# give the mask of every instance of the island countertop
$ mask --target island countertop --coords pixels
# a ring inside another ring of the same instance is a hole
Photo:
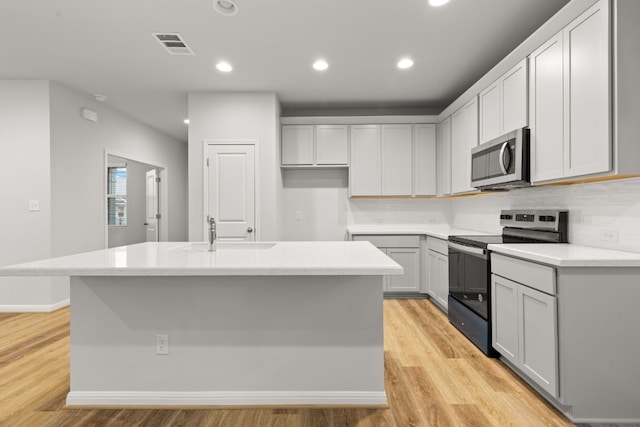
[[[208,242],[173,242],[143,243],[70,255],[4,267],[0,267],[0,276],[259,276],[263,275],[276,276],[311,275],[317,276],[354,275],[398,275],[403,273],[403,268],[368,242],[337,241],[317,242],[218,242],[216,252],[208,252]]]

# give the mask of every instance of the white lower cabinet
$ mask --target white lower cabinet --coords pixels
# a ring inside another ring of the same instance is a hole
[[[448,249],[447,242],[441,239],[427,237],[427,259],[426,263],[427,267],[427,292],[431,299],[447,311],[448,307],[448,295],[449,291],[448,274]]]
[[[538,283],[543,277],[555,279],[554,275],[549,276],[543,273],[555,272],[553,268],[496,255],[492,256],[492,342],[493,348],[553,397],[559,397],[558,366],[557,297],[533,288],[527,285],[548,289],[555,289],[555,283]],[[522,277],[513,277],[526,283],[520,283],[501,276],[522,270],[526,274],[514,274]],[[526,270],[531,266],[531,274]]]
[[[404,268],[404,275],[386,277],[386,292],[403,292],[418,293],[420,289],[420,250],[417,248],[386,248],[386,254]]]
[[[420,236],[414,235],[353,235],[352,239],[355,241],[368,241],[371,243],[403,267],[404,271],[402,275],[385,276],[383,283],[383,289],[385,293],[392,294],[418,294],[420,291],[420,279],[421,275],[420,258],[421,254],[420,247]]]

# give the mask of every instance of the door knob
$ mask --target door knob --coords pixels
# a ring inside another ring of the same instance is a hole
[[[143,225],[145,226],[149,225],[149,224],[145,222]]]
[[[247,230],[248,233],[252,233],[253,232],[253,228],[252,227],[248,227]]]

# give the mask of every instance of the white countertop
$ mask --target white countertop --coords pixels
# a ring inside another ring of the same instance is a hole
[[[447,240],[450,235],[479,235],[500,234],[498,233],[490,233],[466,229],[454,228],[446,224],[433,223],[431,224],[359,224],[347,226],[347,232],[352,235],[361,234],[394,234],[399,235],[403,234],[420,235],[426,235]]]
[[[552,265],[558,267],[640,267],[640,253],[613,250],[589,247],[571,244],[492,244],[487,246],[491,251],[502,254],[516,257],[531,261]]]
[[[95,251],[4,267],[0,267],[0,276],[204,276],[315,275],[397,275],[403,273],[403,268],[368,242],[339,241],[335,242],[261,242],[219,243],[217,252],[208,252],[208,243],[171,242],[145,243]]]

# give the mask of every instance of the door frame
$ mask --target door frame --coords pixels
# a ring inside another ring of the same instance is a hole
[[[226,145],[230,146],[237,145],[249,145],[254,147],[254,212],[255,224],[254,229],[255,237],[255,241],[259,241],[261,233],[260,210],[260,193],[258,185],[259,183],[259,147],[258,140],[248,139],[208,139],[203,141],[202,150],[203,191],[202,224],[204,223],[207,215],[209,200],[209,191],[208,184],[209,178],[208,174],[207,161],[208,147],[214,145]],[[208,233],[207,227],[203,226],[202,231],[203,241],[208,239],[207,233]]]
[[[104,226],[104,246],[106,250],[109,246],[108,238],[109,232],[109,228],[107,214],[107,191],[108,184],[107,180],[108,166],[108,159],[110,155],[149,165],[151,167],[157,169],[160,180],[158,191],[159,201],[159,212],[161,217],[158,222],[159,232],[158,241],[168,241],[168,226],[169,220],[168,205],[168,188],[169,170],[167,166],[159,164],[124,153],[104,149],[103,165],[103,198],[102,219]]]

